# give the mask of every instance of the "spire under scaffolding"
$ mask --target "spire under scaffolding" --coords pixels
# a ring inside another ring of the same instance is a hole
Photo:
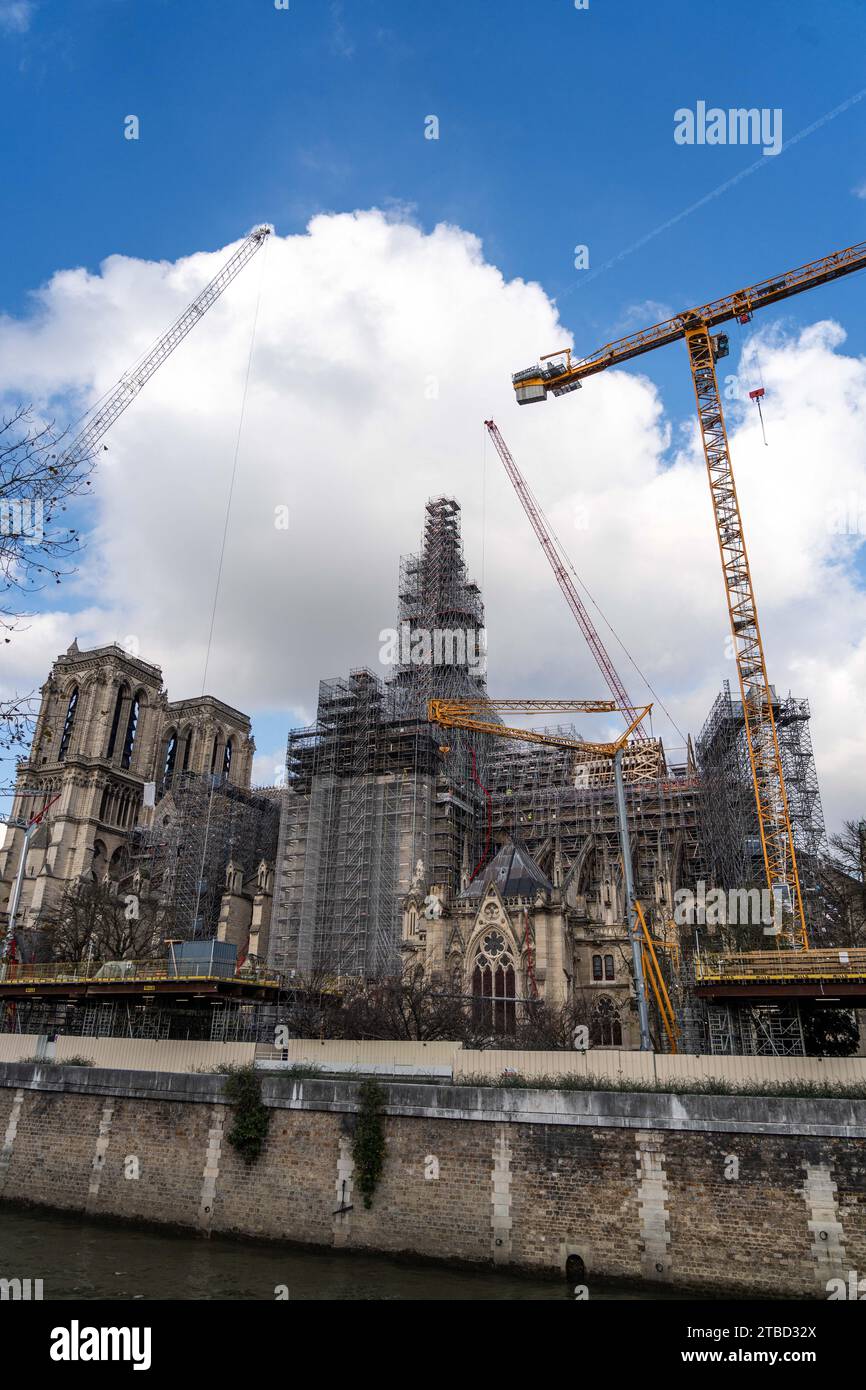
[[[305,972],[320,968],[348,975],[385,975],[399,972],[400,902],[422,867],[428,880],[459,891],[463,859],[476,863],[483,848],[484,805],[482,739],[461,739],[445,754],[425,715],[430,697],[477,697],[485,695],[486,647],[483,604],[478,586],[469,579],[462,551],[459,503],[443,496],[427,503],[422,550],[400,561],[398,614],[389,673],[383,678],[364,668],[320,684],[316,724],[289,734],[287,753],[287,791],[278,852],[277,890],[271,937],[271,960],[278,968]]]

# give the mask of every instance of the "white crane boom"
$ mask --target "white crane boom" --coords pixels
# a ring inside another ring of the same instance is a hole
[[[253,228],[243,242],[217,274],[204,288],[171,326],[121,378],[103,401],[94,408],[96,412],[61,456],[60,467],[73,467],[87,457],[97,443],[143,388],[146,383],[261,247],[274,229],[270,224],[263,224]]]

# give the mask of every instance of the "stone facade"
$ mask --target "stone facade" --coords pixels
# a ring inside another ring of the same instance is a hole
[[[172,814],[171,788],[180,777],[215,779],[220,786],[248,790],[255,748],[248,716],[210,695],[172,702],[163,687],[161,669],[114,645],[81,652],[74,641],[65,654],[57,658],[41,693],[41,703],[29,757],[19,762],[12,819],[26,823],[57,797],[29,844],[18,917],[18,927],[26,931],[49,919],[66,886],[82,879],[132,886],[135,867],[130,854],[133,832],[155,822],[167,824]],[[0,854],[0,928],[7,918],[7,907],[25,836],[22,824],[8,826]]]
[[[545,875],[524,845],[509,839],[482,871],[454,897],[444,885],[425,883],[423,863],[418,863],[414,886],[403,901],[402,952],[405,961],[420,964],[438,989],[472,998],[482,1022],[486,1017],[491,1034],[514,1031],[518,1001],[543,1000],[554,1009],[568,1007],[589,1025],[592,1047],[638,1047],[639,1035],[632,1000],[631,958],[621,888],[612,875],[586,884],[574,872],[564,876],[559,856],[553,857],[553,882]]]

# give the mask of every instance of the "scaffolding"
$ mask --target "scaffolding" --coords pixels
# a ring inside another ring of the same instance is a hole
[[[766,886],[760,836],[742,704],[731,696],[730,682],[726,681],[710,712],[697,742],[697,753],[703,787],[701,799],[702,834],[707,850],[709,876],[713,885],[726,890]],[[777,730],[807,926],[812,940],[820,924],[818,869],[826,848],[826,833],[809,727],[810,710],[808,701],[789,696],[780,700],[772,690],[773,714]]]
[[[806,1049],[800,1005],[795,1001],[784,1004],[767,1004],[734,1005],[723,1003],[710,1003],[706,1011],[706,1030],[700,1051],[709,1055],[732,1056],[804,1056]]]
[[[181,939],[215,936],[218,924],[222,897],[226,887],[226,870],[230,861],[242,871],[244,881],[253,876],[262,859],[272,863],[276,851],[280,804],[274,796],[253,793],[230,784],[225,777],[182,773],[175,776],[170,791],[159,801],[149,826],[137,829],[132,836],[131,865],[144,893],[150,891],[171,915],[170,932]]]
[[[397,646],[390,672],[383,678],[364,668],[320,683],[316,722],[289,735],[270,952],[270,963],[290,975],[329,970],[344,976],[380,976],[398,973],[401,901],[415,883],[452,897],[461,892],[508,836],[524,844],[543,872],[563,890],[574,929],[622,920],[625,909],[619,824],[610,762],[585,757],[581,751],[507,741],[474,731],[450,729],[445,736],[426,720],[430,699],[486,701],[484,613],[480,592],[467,576],[460,537],[460,508],[453,499],[439,498],[427,503],[422,549],[400,562]],[[695,954],[707,944],[675,925],[676,892],[706,883],[731,890],[763,883],[763,863],[742,709],[726,685],[710,712],[696,749],[667,750],[655,739],[629,749],[624,760],[625,791],[635,884],[674,1007],[684,1050],[798,1050],[802,1029],[785,1008],[769,1005],[720,1013],[695,993]],[[814,910],[816,871],[824,841],[824,825],[810,739],[808,702],[772,697],[808,911]],[[499,719],[489,704],[483,717]],[[555,731],[579,739],[575,729]]]
[[[550,874],[557,852],[566,871],[586,879],[591,857],[606,866],[597,876],[601,884],[620,873],[619,824],[609,759],[590,763],[568,750],[508,744],[492,759],[491,784],[494,835],[501,841],[507,834],[524,842],[542,868]],[[630,748],[624,760],[625,793],[637,895],[656,909],[657,922],[673,913],[672,886],[694,886],[705,870],[698,820],[699,784],[690,748],[681,763],[669,762],[660,743],[649,740],[638,748]],[[669,863],[671,872],[661,875],[661,863]],[[575,730],[560,730],[572,736]]]
[[[400,560],[397,642],[389,673],[384,679],[363,668],[320,683],[315,724],[289,733],[270,958],[279,969],[304,973],[325,969],[344,975],[381,976],[399,972],[400,901],[422,870],[426,880],[459,892],[468,862],[476,863],[485,848],[487,741],[479,737],[455,739],[446,753],[426,717],[429,698],[485,698],[485,615],[478,586],[468,578],[462,550],[459,504],[452,498],[435,498],[426,505],[422,550]]]

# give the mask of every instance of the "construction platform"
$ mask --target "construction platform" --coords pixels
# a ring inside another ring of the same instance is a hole
[[[180,970],[170,961],[122,961],[107,965],[71,963],[15,963],[0,967],[0,1001],[43,999],[74,1000],[84,998],[102,1000],[136,997],[140,999],[158,998],[178,1003],[214,1000],[243,1002],[276,1001],[286,986],[285,978],[270,967],[257,965],[234,974],[220,973],[207,964],[197,971],[193,963]]]
[[[729,999],[773,1001],[788,998],[810,998],[829,1001],[843,1001],[851,1006],[866,1007],[866,948],[834,949],[786,950],[698,956],[694,962],[694,986],[697,997],[712,1000]]]

